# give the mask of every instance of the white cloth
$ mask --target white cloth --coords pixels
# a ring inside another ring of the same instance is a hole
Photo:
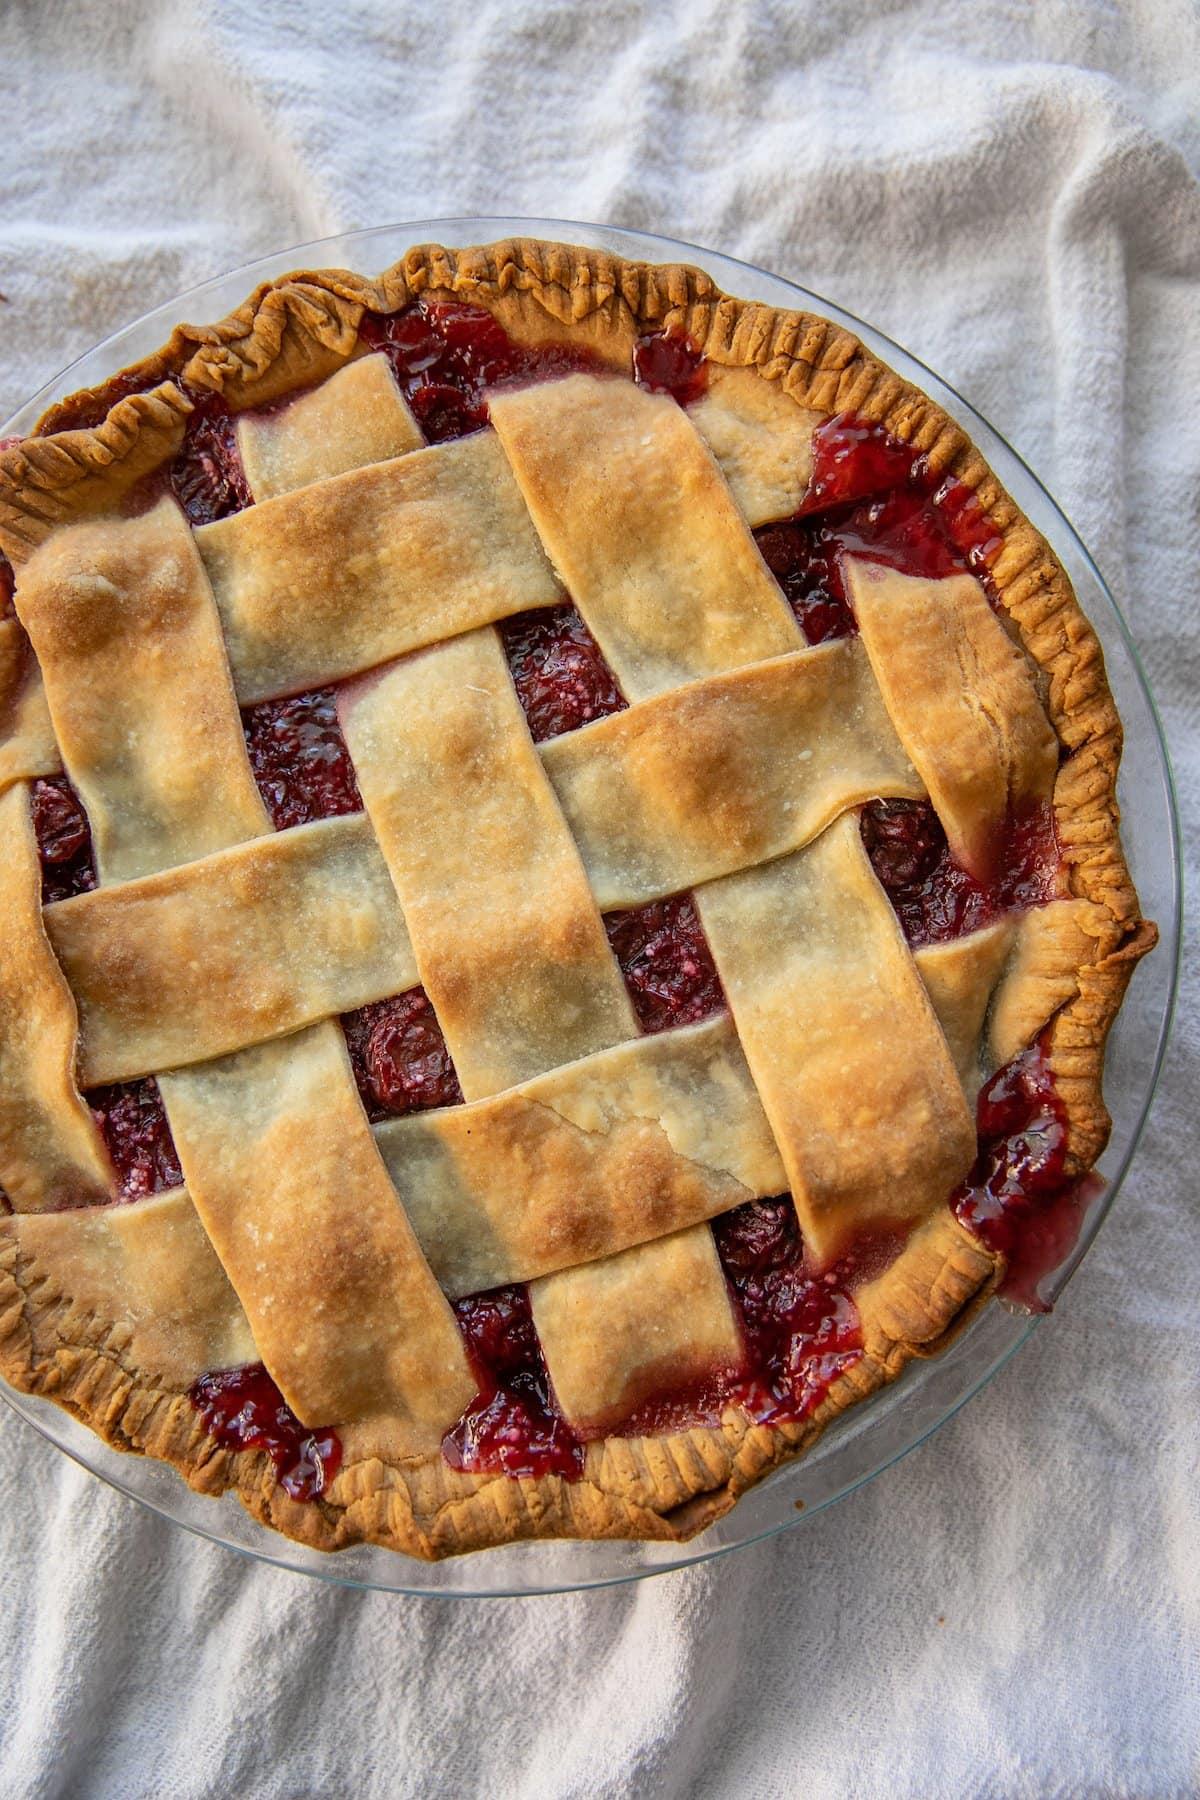
[[[1037,468],[1084,534],[1132,621],[1163,707],[1189,816],[1197,799],[1200,192],[1200,22],[1191,0],[1077,0],[735,5],[732,0],[306,5],[300,0],[10,0],[1,8],[0,419],[69,359],[155,301],[254,256],[343,228],[451,213],[542,213],[640,226],[707,243],[797,278],[892,332],[969,395]],[[3,1796],[614,1795],[1171,1795],[1200,1785],[1197,1240],[1194,1213],[1200,996],[1190,971],[1167,1076],[1136,1174],[1053,1321],[976,1402],[903,1464],[794,1534],[699,1569],[619,1590],[522,1602],[421,1602],[341,1591],[251,1564],[175,1530],[101,1487],[0,1408],[0,1792]]]

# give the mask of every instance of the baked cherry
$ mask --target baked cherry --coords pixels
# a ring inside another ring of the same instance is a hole
[[[726,1008],[724,992],[691,896],[686,894],[606,917],[605,925],[642,1029],[650,1033],[694,1023]]]
[[[90,828],[85,812],[67,777],[63,775],[35,780],[31,792],[31,812],[42,872],[42,903],[47,904],[92,890],[97,884]]]
[[[374,1120],[462,1102],[462,1092],[434,1009],[423,988],[415,988],[393,997],[369,1004],[341,1018],[359,1091],[369,1118]]]
[[[626,703],[599,648],[575,607],[569,604],[517,614],[502,623],[501,632],[513,680],[534,740],[539,743],[624,709]]]
[[[907,574],[935,580],[969,570],[979,578],[994,602],[988,569],[1000,547],[1000,535],[973,492],[955,478],[935,474],[922,454],[892,436],[880,425],[843,413],[823,422],[813,433],[813,469],[797,518],[761,527],[755,534],[759,547],[812,644],[849,633],[855,628],[840,569],[845,554],[861,554]]]
[[[970,1175],[954,1199],[955,1211],[963,1223],[990,1248],[1004,1255],[1008,1267],[999,1292],[1037,1313],[1049,1310],[1039,1290],[1048,1276],[1063,1266],[1075,1246],[1089,1205],[1101,1185],[1096,1179],[1077,1183],[1067,1177],[1067,1115],[1041,1045],[1034,1045],[996,1073],[982,1089],[977,1102],[979,1153]]]
[[[452,1467],[470,1471],[534,1477],[554,1473],[574,1481],[583,1473],[584,1449],[555,1404],[532,1317],[527,1287],[511,1286],[456,1301],[454,1307],[480,1391],[443,1441],[443,1454]]]
[[[342,1462],[342,1444],[332,1428],[308,1429],[294,1416],[262,1363],[204,1374],[192,1387],[189,1397],[201,1416],[207,1431],[223,1448],[239,1451],[256,1449],[268,1452],[281,1486],[296,1501],[311,1501],[325,1492]]]
[[[708,386],[707,362],[703,354],[684,331],[678,328],[643,335],[637,339],[633,354],[633,372],[636,383],[648,391],[667,393],[684,409],[704,396]]]
[[[842,545],[836,536],[810,521],[792,520],[761,528],[754,533],[761,555],[782,590],[809,642],[813,645],[857,633],[857,626],[845,593],[841,568]]]
[[[183,1176],[157,1082],[151,1076],[92,1089],[85,1096],[107,1146],[118,1175],[120,1200],[132,1201],[182,1185]]]
[[[170,469],[170,484],[191,525],[199,526],[236,513],[253,503],[237,444],[235,418],[219,396],[203,393],[193,395],[194,407],[186,422],[184,441]]]
[[[395,314],[363,313],[358,339],[365,348],[383,352],[428,442],[435,443],[466,436],[484,427],[489,419],[485,392],[493,386],[547,379],[579,371],[598,372],[604,367],[588,350],[562,342],[525,347],[514,342],[485,308],[461,301],[423,299]]]
[[[857,1268],[849,1256],[827,1271],[813,1272],[809,1267],[792,1200],[785,1197],[748,1203],[714,1222],[714,1237],[746,1341],[747,1361],[744,1370],[727,1384],[726,1394],[761,1422],[805,1418],[819,1406],[836,1380],[858,1360],[863,1350],[860,1323],[849,1289]]]
[[[276,829],[283,829],[321,818],[361,811],[362,806],[352,762],[337,719],[334,690],[326,688],[244,709],[242,718],[248,753],[255,778]]]
[[[929,803],[892,800],[871,802],[861,811],[861,835],[877,877],[887,892],[912,946],[949,941],[992,923],[1007,912],[1043,903],[1053,896],[1059,856],[1050,806],[1035,807],[1010,821],[996,855],[997,877],[990,883],[980,882],[953,859],[941,824]]]

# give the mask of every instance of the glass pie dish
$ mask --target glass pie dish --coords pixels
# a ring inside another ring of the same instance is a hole
[[[305,246],[184,295],[92,352],[34,400],[4,429],[27,433],[48,401],[80,386],[93,385],[156,345],[179,316],[217,317],[236,303],[249,279],[273,276],[299,261],[381,269],[414,243],[437,236],[453,246],[511,233],[555,236],[630,257],[685,260],[703,268],[729,291],[788,306],[811,302],[821,313],[853,328],[896,369],[910,376],[965,425],[1015,500],[1061,556],[1105,647],[1112,686],[1125,721],[1127,749],[1121,788],[1138,796],[1126,827],[1129,860],[1148,912],[1164,924],[1164,950],[1137,984],[1113,1035],[1108,1064],[1108,1097],[1114,1120],[1112,1140],[1099,1168],[1108,1189],[1095,1201],[1077,1249],[1053,1281],[1056,1292],[1078,1261],[1122,1179],[1146,1113],[1169,1019],[1178,942],[1176,830],[1167,764],[1152,708],[1123,626],[1084,548],[1028,471],[975,414],[903,352],[820,300],[760,272],[663,240],[544,221],[464,220],[416,223]],[[911,1447],[967,1398],[1027,1335],[1031,1322],[994,1305],[983,1311],[942,1359],[913,1365],[901,1380],[837,1425],[803,1461],[769,1479],[737,1509],[687,1546],[613,1543],[540,1544],[492,1550],[487,1558],[417,1570],[388,1551],[354,1548],[333,1559],[276,1543],[228,1502],[220,1508],[183,1488],[165,1469],[104,1450],[68,1419],[21,1399],[18,1408],[63,1447],[117,1486],[195,1530],[271,1560],[345,1581],[415,1592],[532,1592],[591,1585],[677,1565],[753,1539],[818,1510]]]

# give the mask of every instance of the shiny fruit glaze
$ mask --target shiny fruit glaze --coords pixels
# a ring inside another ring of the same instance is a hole
[[[793,1204],[787,1196],[746,1205],[716,1220],[713,1229],[718,1251],[740,1321],[747,1350],[747,1366],[730,1386],[728,1395],[760,1422],[806,1419],[822,1403],[834,1382],[858,1360],[862,1352],[861,1324],[849,1289],[860,1269],[851,1255],[821,1273],[809,1270]]]
[[[269,1454],[281,1486],[296,1501],[313,1501],[325,1492],[342,1462],[342,1444],[336,1433],[327,1427],[309,1431],[292,1413],[262,1363],[205,1374],[194,1384],[189,1395],[211,1437],[222,1447],[233,1451],[262,1450]]]
[[[1053,897],[1059,860],[1051,807],[1039,807],[1012,821],[996,856],[997,878],[989,884],[980,882],[953,860],[938,816],[927,802],[893,800],[868,803],[861,813],[861,835],[877,877],[888,894],[911,946],[950,941],[994,922],[1007,912],[1044,903]]]
[[[704,356],[685,333],[677,329],[643,335],[638,339],[633,352],[633,376],[637,384],[648,391],[669,394],[682,407],[686,408],[704,396],[708,387],[707,363]]]
[[[324,689],[263,703],[243,711],[242,720],[252,772],[277,831],[315,820],[361,811],[362,807],[353,765],[338,722],[334,689]]]
[[[850,634],[856,629],[842,576],[842,558],[849,553],[861,554],[906,574],[935,579],[962,572],[973,572],[990,592],[988,569],[1000,546],[999,536],[971,490],[952,478],[935,475],[922,455],[891,436],[883,427],[843,414],[826,421],[813,433],[813,471],[797,518],[760,527],[754,535],[764,558],[811,644]]]
[[[15,575],[11,563],[0,551],[0,621],[14,616]]]
[[[604,918],[606,929],[643,1032],[652,1033],[693,1023],[725,1009],[726,1003],[721,983],[690,894],[686,894]]]
[[[101,1131],[119,1177],[118,1200],[133,1201],[183,1185],[183,1177],[158,1085],[152,1076],[89,1090],[84,1096]]]
[[[533,1320],[526,1286],[511,1286],[453,1302],[479,1389],[473,1401],[443,1441],[443,1454],[451,1467],[473,1472],[493,1472],[524,1478],[556,1473],[572,1481],[583,1475],[583,1447],[555,1405]]]
[[[603,364],[589,351],[564,343],[527,347],[519,346],[484,308],[463,302],[422,299],[395,315],[364,313],[359,330],[359,341],[366,349],[383,351],[427,442],[438,443],[471,434],[488,424],[486,390],[494,386],[543,380],[578,372],[603,372]]]
[[[1077,1242],[1088,1208],[1100,1185],[1096,1179],[1074,1182],[1067,1175],[1067,1120],[1042,1047],[1034,1045],[996,1073],[982,1089],[977,1102],[978,1156],[967,1180],[952,1202],[961,1222],[991,1249],[1005,1256],[1007,1267],[999,1292],[1034,1313],[1050,1310],[1039,1291],[1046,1278],[1063,1266]]]
[[[461,1104],[463,1096],[435,1010],[422,988],[415,988],[341,1016],[359,1093],[371,1121],[436,1107]]]
[[[502,622],[500,630],[512,677],[534,741],[542,742],[624,709],[627,705],[600,650],[576,608],[570,604],[518,614]]]

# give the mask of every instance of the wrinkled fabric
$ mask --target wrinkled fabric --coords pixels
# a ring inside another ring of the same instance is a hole
[[[889,331],[966,393],[1041,473],[1087,540],[1136,633],[1173,742],[1185,820],[1195,819],[1200,638],[1194,621],[1200,548],[1200,23],[1191,0],[746,3],[475,4],[10,0],[0,10],[4,153],[0,173],[0,419],[78,353],[160,300],[250,258],[342,229],[457,213],[542,214],[648,228],[713,246],[800,280]],[[1133,1178],[1055,1317],[977,1400],[900,1466],[792,1534],[701,1567],[618,1590],[526,1601],[437,1602],[346,1592],[251,1563],[178,1531],[101,1486],[0,1408],[0,1796],[603,1795],[1185,1795],[1200,1786],[1196,1187],[1199,996],[1190,968],[1161,1094]]]

